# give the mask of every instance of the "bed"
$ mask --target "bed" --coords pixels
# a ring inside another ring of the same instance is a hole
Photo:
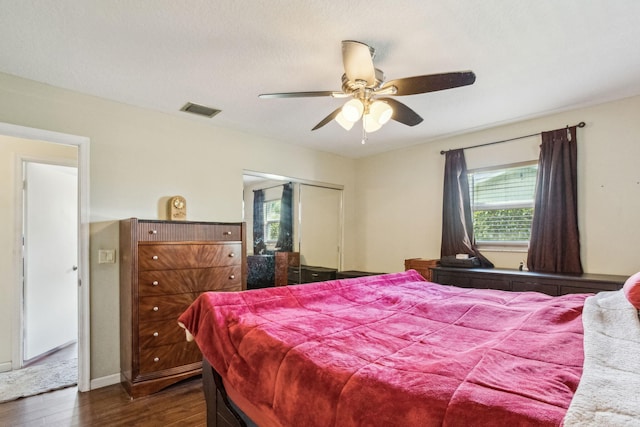
[[[241,292],[203,294],[178,318],[189,339],[195,339],[204,356],[205,385],[215,383],[218,391],[206,390],[209,408],[214,408],[220,399],[229,404],[231,417],[220,422],[254,423],[260,426],[406,426],[511,425],[528,426],[591,425],[592,420],[633,420],[640,414],[638,402],[628,399],[613,406],[610,395],[604,399],[610,416],[596,415],[603,412],[597,394],[603,383],[602,372],[606,372],[607,386],[634,396],[640,381],[635,373],[630,385],[628,360],[607,366],[607,352],[632,340],[626,334],[640,331],[637,312],[625,299],[621,292],[606,292],[605,310],[615,306],[626,313],[625,336],[612,343],[610,337],[619,335],[620,321],[613,322],[612,330],[597,330],[585,362],[583,318],[584,302],[593,299],[597,310],[602,302],[588,294],[573,294],[555,297],[533,292],[509,292],[486,289],[464,289],[427,282],[414,270],[398,273]],[[216,414],[208,413],[209,425],[216,425]],[[640,351],[636,342],[624,351]],[[586,366],[599,374],[587,376]],[[601,314],[595,314],[594,322],[600,325]]]

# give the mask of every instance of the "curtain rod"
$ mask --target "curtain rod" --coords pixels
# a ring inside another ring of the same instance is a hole
[[[462,150],[470,149],[475,148],[491,145],[512,141],[526,138],[534,136],[541,135],[542,132],[532,134],[513,138],[498,141],[481,144],[476,145],[462,148]],[[586,126],[586,122],[581,122],[574,126],[582,128]],[[452,150],[443,150],[439,152],[442,155],[447,154],[445,153]],[[568,124],[566,128],[569,128]]]
[[[287,184],[292,184],[292,182],[287,182],[287,183],[275,185],[268,187],[251,190],[254,192],[260,190],[266,190],[275,188],[280,187]]]

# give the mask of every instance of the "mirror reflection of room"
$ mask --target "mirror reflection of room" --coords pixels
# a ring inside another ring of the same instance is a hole
[[[255,173],[244,173],[244,218],[247,228],[247,260],[248,268],[247,289],[255,289],[337,279],[341,266],[342,214],[342,188],[335,188],[327,184],[302,182],[286,177],[276,177]]]

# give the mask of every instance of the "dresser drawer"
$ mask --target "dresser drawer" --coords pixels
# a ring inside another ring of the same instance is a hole
[[[438,271],[434,274],[436,275],[432,274],[432,280],[437,283],[445,285],[449,285],[468,288],[473,287],[472,280],[467,276],[447,273],[447,272]]]
[[[186,342],[186,337],[185,330],[179,326],[176,319],[165,319],[161,320],[148,322],[140,322],[138,334],[139,344],[140,349],[148,348],[171,344],[177,344]]]
[[[140,354],[139,373],[144,374],[190,364],[202,361],[202,355],[196,343],[186,341],[183,343],[173,344],[155,347],[145,348],[140,348]]]
[[[301,270],[299,267],[289,267],[287,276],[288,284],[297,284],[302,283]]]
[[[221,223],[215,224],[168,222],[143,222],[138,222],[137,235],[138,241],[145,241],[158,242],[169,241],[173,242],[184,241],[242,241],[242,227],[240,223],[230,224]]]
[[[169,319],[176,322],[178,318],[197,297],[201,293],[185,293],[166,296],[148,296],[139,298],[139,322],[162,320],[160,319]]]
[[[325,268],[321,267],[308,267],[306,266],[301,268],[302,278],[302,283],[307,283],[324,281],[335,280],[337,271],[336,269]]]
[[[230,266],[193,269],[171,270],[155,270],[141,271],[139,274],[139,296],[175,294],[189,292],[197,292],[223,290],[232,291],[240,291],[242,287],[241,266],[240,264]]]
[[[138,245],[138,266],[140,271],[178,269],[238,265],[242,263],[242,247],[241,243],[218,244],[188,244],[178,243],[146,244],[142,243]]]
[[[554,284],[547,284],[530,281],[517,281],[512,281],[513,291],[520,292],[530,291],[544,293],[548,295],[556,296],[559,295],[558,290],[558,286]]]

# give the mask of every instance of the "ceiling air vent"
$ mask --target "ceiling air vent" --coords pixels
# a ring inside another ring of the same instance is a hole
[[[211,118],[221,112],[221,110],[216,109],[209,107],[188,102],[179,110]]]

